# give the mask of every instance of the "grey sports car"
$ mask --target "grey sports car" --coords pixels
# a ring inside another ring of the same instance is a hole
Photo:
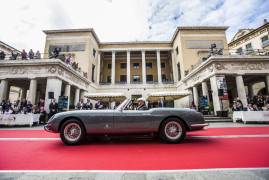
[[[84,110],[59,113],[53,116],[49,119],[48,123],[44,128],[47,132],[59,133],[63,142],[68,145],[76,145],[81,143],[87,135],[91,135],[95,136],[102,135],[123,135],[140,134],[159,135],[167,143],[179,143],[184,139],[187,131],[203,130],[204,127],[208,125],[201,114],[192,109],[182,108],[155,108],[148,110],[130,110],[133,102],[129,99],[127,99],[119,105],[115,110]]]

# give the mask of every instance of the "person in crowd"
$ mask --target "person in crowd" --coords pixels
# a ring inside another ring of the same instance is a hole
[[[71,62],[71,56],[70,56],[66,58],[65,63],[68,64]]]
[[[54,50],[53,55],[54,58],[58,58],[59,56],[59,54],[61,50],[61,48],[57,48],[57,46]]]
[[[20,103],[20,110],[24,109],[22,108],[25,107],[26,107],[27,103],[26,99],[22,99],[24,100]]]
[[[259,110],[256,104],[254,104],[253,107],[253,111],[259,111]]]
[[[20,111],[21,114],[27,114],[28,112],[26,108],[27,107],[23,107]]]
[[[44,107],[41,107],[40,110],[39,114],[40,113],[39,123],[40,125],[42,121],[45,125],[46,121],[46,116],[47,114],[45,110],[44,111]]]
[[[152,102],[148,101],[148,109],[149,109],[153,108],[151,107],[151,103]]]
[[[35,59],[41,59],[41,54],[38,49],[35,55]]]
[[[14,108],[19,108],[20,102],[20,100],[17,100],[14,104]]]
[[[237,107],[241,109],[239,110],[243,110],[243,105],[239,97],[237,97],[236,100]]]
[[[145,98],[139,98],[138,100],[137,98],[138,104],[139,105],[137,109],[138,110],[148,110],[148,108],[145,103],[146,99],[145,101]]]
[[[31,48],[28,54],[28,55],[30,59],[34,59],[34,53],[32,49]]]
[[[263,96],[259,96],[258,99],[258,104],[257,105],[259,110],[260,110],[264,107],[265,103],[264,105],[264,100]]]
[[[104,108],[102,103],[101,103],[99,99],[98,101],[95,105],[95,109],[99,110],[97,109],[103,109]]]
[[[196,104],[195,106],[194,102],[193,100],[190,106],[191,109],[196,109]]]
[[[265,105],[266,104],[269,104],[269,96],[266,96],[264,100]]]
[[[38,103],[38,108],[41,109],[41,107],[44,107],[44,101],[45,100],[41,99],[40,100]]]
[[[26,110],[27,108],[28,113],[31,113],[33,106],[29,100],[26,106]]]
[[[5,57],[6,55],[4,51],[1,51],[0,54],[0,60],[5,60]]]
[[[5,100],[2,100],[1,106],[2,108],[2,113],[4,113],[6,109],[6,104]]]
[[[93,106],[93,105],[90,101],[90,99],[87,99],[87,102],[85,106],[86,108],[86,110],[92,110]]]
[[[85,105],[83,101],[83,98],[81,98],[80,102],[77,103],[76,107],[78,110],[82,110],[85,109]]]
[[[21,54],[22,58],[22,60],[27,60],[27,53],[24,48]]]
[[[247,107],[244,108],[244,111],[253,111],[252,105],[250,104],[248,104]]]
[[[160,108],[166,107],[166,102],[165,102],[163,97],[161,97],[161,99],[158,103],[158,107],[162,107]]]
[[[74,61],[72,64],[72,68],[75,69],[76,63]]]
[[[53,102],[50,103],[49,108],[50,109],[49,118],[51,117],[58,112],[58,102],[57,104],[56,99],[53,99]]]
[[[6,109],[7,109],[12,106],[12,104],[9,99],[6,103]]]
[[[10,60],[16,60],[19,54],[18,53],[16,49],[14,49],[11,54]]]
[[[13,114],[13,110],[12,107],[9,107],[9,108],[5,110],[5,115],[8,115]]]
[[[269,104],[267,104],[266,109],[266,111],[269,111]]]
[[[237,106],[236,102],[234,105],[233,103],[232,111],[240,111],[242,110],[238,107]]]
[[[248,105],[249,104],[251,104],[251,99],[248,95],[246,97]]]
[[[65,54],[63,54],[59,56],[59,59],[64,62],[65,62],[66,59]]]
[[[38,114],[39,112],[35,106],[33,106],[31,113],[34,114]]]

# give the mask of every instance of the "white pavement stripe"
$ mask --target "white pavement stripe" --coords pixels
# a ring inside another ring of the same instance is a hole
[[[252,138],[265,137],[269,137],[269,134],[265,134],[267,135],[231,135],[215,136],[186,136],[186,139],[200,139],[217,138]],[[0,141],[11,140],[20,140],[25,141],[30,140],[34,141],[45,140],[62,140],[59,138],[0,138]]]
[[[62,140],[59,138],[0,138],[0,142],[2,140],[31,140],[35,141],[44,140]]]
[[[258,170],[269,170],[269,168],[267,167],[262,167],[258,168],[221,168],[203,169],[194,169],[176,170],[0,170],[0,173],[40,173],[57,172],[61,172],[66,173],[66,172],[70,173],[74,172],[78,173],[83,172],[97,172],[95,173],[102,172],[122,172],[126,173],[131,172],[131,173],[136,172],[174,172],[192,172],[211,171],[235,171],[242,170],[240,171]]]
[[[265,134],[267,135],[231,135],[215,136],[186,136],[186,139],[200,139],[215,138],[244,138],[259,137],[269,137],[269,135]]]

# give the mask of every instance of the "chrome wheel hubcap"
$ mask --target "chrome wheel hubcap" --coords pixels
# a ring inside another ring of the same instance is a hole
[[[165,133],[166,137],[168,137],[170,139],[175,140],[173,139],[178,139],[182,134],[182,129],[181,125],[177,122],[176,121],[172,121],[172,122],[167,123],[165,127]]]
[[[75,123],[70,123],[72,124],[68,124],[65,128],[64,131],[64,135],[67,140],[70,141],[76,141],[81,135],[81,129],[79,125]]]

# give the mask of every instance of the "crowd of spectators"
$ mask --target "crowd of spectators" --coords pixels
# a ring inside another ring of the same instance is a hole
[[[41,124],[42,122],[45,123],[47,113],[44,109],[44,100],[42,99],[41,98],[37,105],[38,106],[33,105],[30,101],[28,101],[25,99],[21,100],[23,101],[17,100],[13,105],[8,99],[7,101],[3,100],[1,104],[1,114],[9,115],[12,114],[26,114],[30,113],[35,114],[40,114],[39,123]]]
[[[263,97],[265,96],[260,95],[259,96],[255,96],[251,98],[247,96],[247,103],[248,103],[247,107],[243,107],[243,105],[240,99],[239,98],[235,98],[233,102],[232,112],[233,111],[269,111],[269,96]]]
[[[73,62],[72,61],[71,56],[69,56],[66,58],[65,54],[61,54],[61,48],[55,48],[54,50],[49,57],[51,59],[59,59],[72,67],[73,69],[78,71],[82,73],[83,76],[87,78],[87,72],[83,72],[79,66],[79,63]],[[15,48],[11,53],[9,59],[12,60],[17,60],[20,55],[22,60],[35,59],[41,59],[41,54],[38,49],[35,54],[31,48],[30,51],[27,53],[24,48],[20,54]],[[1,51],[0,54],[0,60],[5,60],[7,54],[3,51]]]

